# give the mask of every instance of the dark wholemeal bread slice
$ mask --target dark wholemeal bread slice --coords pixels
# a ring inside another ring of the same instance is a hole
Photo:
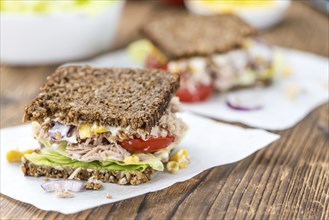
[[[24,121],[37,121],[41,123],[48,118],[53,119],[58,119],[63,123],[77,125],[83,123],[97,123],[102,125],[126,127],[130,126],[134,129],[150,129],[155,125],[165,112],[170,101],[179,86],[179,75],[159,70],[134,69],[124,68],[95,68],[88,66],[69,66],[57,69],[55,73],[48,77],[46,84],[42,87],[38,96],[33,100],[32,104],[25,108],[25,112]]]
[[[93,177],[103,182],[116,183],[123,185],[136,185],[147,182],[151,179],[151,175],[155,172],[150,166],[143,171],[110,171],[104,170],[86,169],[82,169],[75,175],[75,179],[83,180],[87,181],[89,178]],[[77,168],[67,167],[57,167],[43,166],[34,164],[27,160],[23,163],[21,168],[25,176],[40,177],[42,176],[50,178],[57,178],[55,179],[61,178],[68,179],[70,176]]]
[[[242,40],[247,36],[256,34],[256,29],[244,22],[236,16],[230,14],[210,16],[201,16],[189,14],[174,14],[171,16],[162,16],[151,21],[142,28],[142,31],[146,37],[154,43],[170,60],[174,59],[185,58],[192,56],[206,56],[215,53],[220,53],[225,52],[241,45]]]

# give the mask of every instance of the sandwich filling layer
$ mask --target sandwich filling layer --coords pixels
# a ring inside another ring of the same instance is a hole
[[[25,155],[25,158],[36,165],[40,165],[56,167],[71,167],[115,171],[143,171],[148,167],[162,171],[164,168],[163,163],[168,161],[170,152],[173,148],[181,139],[187,128],[183,121],[174,114],[180,110],[177,97],[173,97],[165,113],[160,119],[156,126],[149,129],[133,129],[130,127],[116,127],[104,125],[90,124],[71,125],[62,123],[57,119],[47,119],[41,124],[33,121],[33,126],[34,136],[42,146],[40,151]]]
[[[223,92],[238,87],[252,86],[258,82],[268,82],[272,80],[273,76],[273,67],[274,53],[272,48],[264,42],[255,38],[250,38],[243,41],[242,47],[238,49],[234,49],[228,52],[215,54],[205,57],[198,57],[184,58],[177,60],[167,60],[163,54],[153,44],[149,43],[149,47],[151,48],[145,62],[147,67],[156,68],[164,68],[171,72],[181,74],[181,88],[185,88],[192,93],[196,91],[200,85],[209,86],[214,86],[215,89]]]

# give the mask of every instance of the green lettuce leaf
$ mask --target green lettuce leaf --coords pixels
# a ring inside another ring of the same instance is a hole
[[[141,64],[144,64],[147,58],[147,57],[151,52],[154,47],[152,43],[148,40],[146,39],[142,39],[133,42],[128,45],[127,50],[130,57],[131,58],[135,61]]]
[[[103,161],[84,162],[72,159],[66,156],[64,152],[65,152],[66,142],[60,142],[59,147],[55,150],[52,148],[45,142],[43,142],[45,148],[42,149],[40,153],[24,154],[25,158],[37,165],[52,166],[62,166],[73,167],[77,168],[80,167],[86,169],[95,169],[113,171],[133,171],[137,170],[139,171],[143,171],[149,166],[156,170],[162,171],[164,170],[164,166],[160,159],[156,158],[152,158],[141,162],[131,163],[127,164],[123,162],[110,159]]]
[[[145,165],[146,164],[153,168],[155,170],[163,171],[164,170],[164,166],[160,159],[156,158],[152,158],[144,161],[138,162],[137,162],[128,165]],[[111,164],[116,163],[118,165],[122,166],[126,166],[129,164],[126,164],[123,162],[113,160],[109,159],[108,159],[104,161],[100,161],[98,162],[104,166],[107,166]]]
[[[87,162],[83,162],[75,160],[73,160],[55,152],[48,152],[48,150],[45,154],[43,150],[41,154],[36,153],[28,154],[24,155],[26,159],[32,162],[33,164],[45,166],[56,166],[80,168],[89,169],[93,169],[113,171],[144,171],[149,165],[145,164],[133,165],[134,164],[125,165],[121,165],[114,163],[109,164],[104,166],[99,161]]]

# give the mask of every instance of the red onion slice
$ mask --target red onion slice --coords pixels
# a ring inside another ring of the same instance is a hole
[[[257,97],[253,96],[248,96],[240,94],[238,95],[227,95],[226,100],[226,105],[235,110],[246,111],[258,110],[262,108],[263,108],[263,104],[261,100]]]
[[[62,190],[68,190],[74,192],[78,192],[83,190],[84,183],[83,181],[73,180],[54,180],[42,184],[41,186],[45,192],[52,192]]]
[[[55,122],[54,126],[48,130],[48,134],[51,138],[56,139],[60,139],[65,136],[66,137],[71,127],[70,125],[64,125],[57,122]],[[59,133],[61,137],[57,137],[57,133]]]

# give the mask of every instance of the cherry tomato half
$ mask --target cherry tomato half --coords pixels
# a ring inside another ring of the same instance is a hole
[[[167,70],[167,63],[162,63],[160,62],[151,55],[149,55],[146,60],[145,66],[148,68],[159,69]]]
[[[193,92],[189,91],[186,87],[180,87],[176,94],[180,99],[181,102],[188,102],[186,103],[198,102],[203,101],[209,98],[211,95],[213,91],[213,86],[211,85],[207,85],[199,84],[196,88],[195,92]]]
[[[131,152],[152,152],[157,151],[166,147],[170,145],[175,139],[175,137],[173,136],[166,136],[168,137],[150,138],[148,140],[144,140],[139,138],[125,140],[120,143],[121,146],[127,150]]]

